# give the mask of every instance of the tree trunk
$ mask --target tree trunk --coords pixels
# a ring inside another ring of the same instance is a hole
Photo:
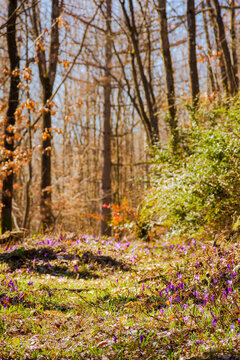
[[[47,63],[44,47],[41,43],[41,25],[40,13],[38,9],[36,1],[32,0],[33,16],[33,25],[36,38],[39,39],[40,43],[37,43],[37,49],[39,76],[41,82],[43,93],[43,99],[44,109],[42,125],[42,144],[41,167],[41,198],[40,202],[41,224],[44,231],[52,225],[54,218],[52,211],[51,182],[51,141],[52,143],[51,127],[52,123],[51,118],[51,104],[49,104],[52,94],[56,73],[58,60],[59,46],[59,30],[58,19],[60,15],[60,11],[63,5],[63,0],[52,0],[51,27],[51,36],[48,62]]]
[[[230,7],[230,30],[231,48],[231,52],[232,60],[234,75],[236,80],[237,86],[238,89],[239,87],[238,68],[237,48],[236,29],[235,30],[236,25],[235,18],[236,17],[235,10],[234,0],[231,0]]]
[[[30,155],[30,158],[28,164],[28,178],[26,184],[25,190],[26,198],[25,210],[23,220],[23,228],[26,229],[29,221],[29,214],[31,203],[30,188],[31,190],[32,177],[33,173],[32,168],[32,131],[31,127],[32,123],[31,118],[31,111],[32,110],[28,109],[27,116],[28,138],[28,143]],[[29,65],[29,36],[28,23],[28,19],[27,12],[24,5],[23,4],[25,15],[25,25],[26,47],[26,65],[25,63],[26,69]],[[27,88],[27,99],[30,100],[30,95],[29,88]],[[30,80],[26,80],[28,86]]]
[[[111,29],[112,5],[112,0],[106,0],[106,34],[105,57],[105,73],[104,96],[104,114],[103,137],[103,157],[102,180],[102,208],[101,215],[102,213],[101,230],[101,235],[111,235],[111,228],[108,224],[111,218],[111,210],[110,206],[112,197],[111,180],[111,80],[110,71],[112,52]]]
[[[171,138],[173,153],[177,152],[179,137],[177,126],[176,110],[175,97],[175,90],[173,73],[172,60],[170,50],[168,35],[168,27],[166,11],[166,0],[158,0],[158,10],[160,17],[160,29],[161,35],[162,49],[164,64],[166,82],[167,92],[167,96],[169,115],[169,122],[171,135],[172,139]]]
[[[227,94],[229,92],[228,88],[228,84],[227,71],[226,69],[221,46],[218,32],[218,28],[215,14],[212,6],[210,0],[206,0],[206,3],[209,10],[209,14],[210,20],[214,33],[216,45],[217,54],[219,54],[219,63],[221,75],[221,80],[223,87]]]
[[[132,48],[131,55],[131,59],[132,71],[136,95],[138,102],[139,106],[138,107],[134,101],[134,106],[135,106],[140,116],[147,134],[148,142],[153,145],[159,142],[159,132],[157,110],[156,100],[154,95],[152,79],[148,79],[145,72],[144,64],[139,44],[139,34],[136,25],[134,9],[134,2],[130,0],[129,1],[130,16],[129,16],[125,5],[125,1],[119,0],[121,5],[126,23],[129,33],[131,41]]]
[[[210,0],[206,0],[206,3],[209,10],[209,14],[212,27],[213,27],[216,45],[217,54],[219,54],[219,59],[221,76],[221,80],[223,87],[227,94],[229,91],[228,86],[228,82],[227,73],[224,60],[221,46],[219,37],[218,28],[215,15]]]
[[[47,105],[46,110],[43,115],[42,130],[43,134],[42,141],[41,167],[41,189],[40,210],[42,225],[44,230],[52,225],[53,221],[53,217],[51,205],[52,201],[51,192],[51,155],[52,151],[51,147],[52,137],[50,130],[52,125],[51,116],[51,110]],[[44,77],[43,95],[43,103],[47,104],[52,94],[52,89],[49,77]]]
[[[233,66],[231,60],[230,52],[228,46],[225,33],[225,30],[221,14],[221,9],[218,0],[213,0],[213,2],[215,10],[216,19],[219,37],[224,59],[229,85],[229,91],[230,95],[235,95],[238,89],[236,75],[235,77]]]
[[[206,39],[207,49],[207,72],[210,85],[210,91],[208,92],[215,92],[216,90],[216,86],[214,76],[214,74],[211,62],[212,52],[212,48],[211,44],[210,39],[208,28],[208,22],[205,10],[205,4],[204,0],[203,0],[201,4],[202,4],[202,12],[203,16],[204,30]]]
[[[15,112],[18,106],[19,100],[19,88],[18,86],[20,81],[19,72],[19,64],[20,62],[17,48],[16,37],[16,20],[17,0],[9,0],[8,5],[7,37],[7,42],[10,65],[11,76],[10,79],[10,88],[7,115],[4,130],[4,140],[5,158],[7,170],[5,178],[3,179],[2,196],[2,217],[1,219],[2,233],[8,230],[12,231],[12,207],[13,185],[13,169],[12,165],[14,146],[14,134],[10,127],[15,125]]]
[[[198,106],[200,89],[199,88],[199,81],[197,65],[196,48],[196,34],[195,11],[195,1],[193,0],[187,0],[187,14],[188,36],[188,58],[189,64],[190,82],[191,90],[192,104],[194,109]]]

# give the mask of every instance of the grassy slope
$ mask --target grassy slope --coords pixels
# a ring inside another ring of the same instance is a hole
[[[73,237],[68,236],[31,239],[0,254],[1,278],[0,301],[0,354],[4,360],[11,356],[14,359],[192,359],[220,358],[222,354],[226,360],[233,354],[237,359],[240,354],[240,298],[239,294],[240,254],[240,245],[236,243],[225,243],[219,239],[215,244],[192,239],[189,243],[174,244],[133,242],[109,240],[86,236]]]

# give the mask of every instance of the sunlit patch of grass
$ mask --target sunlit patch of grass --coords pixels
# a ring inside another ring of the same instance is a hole
[[[0,356],[13,356],[20,359],[26,357],[36,358],[40,355],[50,359],[72,358],[70,359],[100,359],[106,356],[110,359],[169,359],[186,358],[226,352],[239,353],[240,314],[239,309],[239,245],[221,242],[216,246],[205,241],[192,240],[188,242],[176,240],[173,244],[162,244],[152,243],[145,246],[141,241],[128,244],[105,239],[83,236],[75,241],[48,238],[36,239],[36,243],[25,244],[20,250],[9,251],[7,255],[1,256],[0,321]],[[69,277],[54,272],[57,266],[66,268]],[[83,271],[97,275],[84,277],[80,276]],[[15,269],[9,272],[15,258]]]

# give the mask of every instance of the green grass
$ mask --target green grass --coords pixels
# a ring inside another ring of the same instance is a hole
[[[236,359],[240,354],[240,298],[239,294],[240,248],[238,242],[233,243],[220,240],[214,243],[192,239],[188,241],[175,239],[173,244],[167,244],[161,240],[147,244],[137,241],[130,243],[87,236],[79,236],[78,240],[72,241],[64,237],[40,237],[27,240],[22,244],[0,253],[1,284],[0,293],[0,356],[4,359],[10,358],[17,359],[200,359],[215,359],[223,355],[234,355]]]

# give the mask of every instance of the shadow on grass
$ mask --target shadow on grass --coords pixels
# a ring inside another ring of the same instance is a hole
[[[41,305],[41,311],[49,310],[50,311],[60,311],[65,313],[71,311],[76,310],[79,304],[74,304],[64,303],[60,304],[55,302],[56,301],[51,302],[57,292],[62,292],[62,291],[66,292],[79,294],[84,292],[85,293],[94,290],[93,288],[72,289],[66,288],[52,288],[43,285],[43,287],[38,290],[42,293],[38,293],[38,295],[34,300],[29,300],[19,294],[14,294],[9,296],[9,294],[3,293],[0,294],[0,307],[8,308],[10,306],[22,306],[28,309],[38,309]],[[65,292],[64,297],[67,299],[69,299],[68,295]],[[84,300],[85,299],[81,297]],[[91,305],[94,306],[94,304]]]
[[[37,249],[26,249],[21,247],[12,251],[4,253],[0,255],[0,262],[4,262],[7,263],[11,272],[23,268],[27,268],[31,271],[41,274],[49,274],[55,276],[59,276],[78,279],[96,279],[100,277],[92,271],[85,269],[82,270],[78,268],[85,264],[93,264],[95,269],[96,267],[101,269],[105,267],[108,268],[120,269],[124,271],[128,271],[129,267],[121,262],[109,256],[100,255],[96,255],[89,251],[83,253],[81,257],[76,254],[70,254],[60,253],[49,247],[44,247]],[[75,270],[70,270],[70,265],[76,265],[76,263],[71,264],[72,259],[73,260],[77,261],[78,266],[74,266]]]
[[[85,263],[94,263],[99,265],[102,267],[107,267],[119,269],[125,271],[130,271],[129,266],[115,259],[110,256],[98,255],[96,255],[89,251],[88,251],[84,253],[83,252],[81,260]]]

